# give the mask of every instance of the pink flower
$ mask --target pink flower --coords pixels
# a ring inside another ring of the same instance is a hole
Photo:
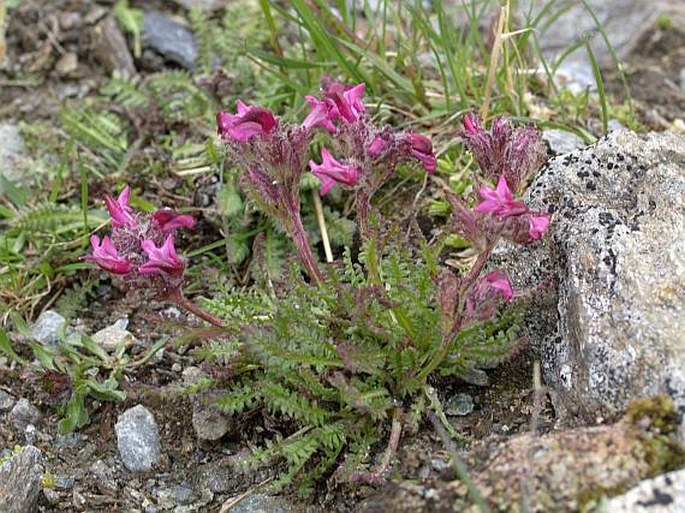
[[[490,131],[486,131],[477,115],[467,113],[462,119],[464,127],[460,134],[471,151],[480,168],[487,177],[491,179],[502,175],[506,176],[509,187],[515,192],[520,192],[524,186],[527,177],[543,163],[546,157],[547,149],[539,131],[534,127],[530,126],[514,128],[507,117],[501,117],[494,118]]]
[[[157,248],[152,240],[145,240],[141,242],[141,247],[148,254],[149,261],[139,267],[138,270],[141,274],[159,274],[180,275],[184,272],[185,266],[184,262],[179,258],[174,247],[173,235],[169,234],[161,247]]]
[[[240,142],[245,142],[255,136],[265,136],[275,129],[278,123],[272,112],[265,108],[257,106],[247,106],[241,100],[237,100],[237,114],[233,114],[223,111],[218,112],[216,116],[219,134],[223,140],[232,140]]]
[[[349,187],[353,187],[358,183],[360,175],[359,169],[351,165],[345,165],[334,159],[325,147],[321,150],[322,158],[322,165],[317,164],[313,161],[308,162],[312,173],[322,182],[321,195],[325,195],[337,183],[341,183]]]
[[[387,148],[389,143],[386,139],[379,135],[377,135],[369,146],[368,151],[369,156],[373,158],[378,156]]]
[[[311,111],[303,121],[302,126],[307,129],[319,126],[326,128],[329,132],[333,133],[336,131],[336,127],[332,122],[331,109],[328,103],[312,96],[305,96],[305,98],[311,107]]]
[[[98,235],[93,235],[90,239],[91,245],[93,249],[92,255],[84,257],[86,260],[94,262],[103,269],[111,273],[119,275],[125,275],[129,273],[131,269],[131,263],[119,256],[117,250],[109,236],[105,236],[101,243]]]
[[[332,83],[327,88],[325,92],[325,97],[328,101],[330,107],[331,119],[341,118],[345,121],[350,123],[358,121],[365,112],[365,108],[361,100],[364,92],[365,84],[361,83],[355,86],[346,86],[340,83]]]
[[[478,119],[475,115],[471,114],[466,114],[463,118],[463,123],[466,131],[472,135],[477,135],[480,127],[477,128],[478,124]]]
[[[432,141],[428,138],[419,134],[411,134],[410,139],[412,156],[421,161],[426,172],[430,174],[434,173],[436,165],[436,157],[433,152]]]
[[[152,217],[158,224],[163,233],[168,233],[178,228],[185,227],[183,228],[191,229],[195,226],[196,222],[195,218],[193,216],[179,213],[169,208],[165,208],[155,212]]]
[[[106,195],[104,199],[108,210],[112,220],[112,226],[115,228],[126,226],[132,228],[136,227],[136,219],[131,215],[132,210],[129,204],[131,190],[129,186],[126,186],[122,191],[116,200],[111,195]]]
[[[500,269],[497,269],[488,273],[479,279],[470,289],[467,294],[466,301],[466,313],[468,319],[482,321],[490,319],[496,312],[501,299],[508,303],[512,300],[514,293],[510,281],[506,272]]]
[[[506,178],[502,175],[499,179],[497,187],[494,190],[486,186],[482,188],[477,192],[483,201],[477,205],[474,212],[485,213],[489,212],[498,216],[503,219],[525,213],[528,207],[523,202],[514,200],[511,192],[507,184]]]
[[[528,218],[529,224],[529,228],[528,232],[531,239],[536,240],[540,239],[548,227],[550,222],[550,218],[549,214],[543,214],[538,216],[532,215]]]
[[[490,289],[496,292],[503,298],[505,302],[510,302],[513,297],[513,289],[510,280],[504,271],[496,270],[485,275],[484,279],[487,284],[489,284]]]

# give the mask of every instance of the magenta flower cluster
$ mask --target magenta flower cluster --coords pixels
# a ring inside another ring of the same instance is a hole
[[[101,241],[97,234],[90,237],[92,253],[84,259],[94,262],[102,269],[112,274],[122,277],[132,285],[152,287],[164,297],[178,293],[182,284],[186,264],[178,255],[174,246],[174,232],[179,228],[192,229],[197,223],[193,216],[176,212],[170,209],[161,209],[151,214],[135,213],[129,203],[131,190],[127,185],[116,199],[109,195],[105,196],[105,202],[111,218],[112,236],[104,236]]]
[[[493,316],[500,301],[509,302],[514,298],[514,291],[508,275],[503,269],[496,269],[480,276],[489,255],[500,238],[507,239],[520,244],[530,244],[540,239],[549,226],[550,216],[547,212],[533,211],[521,200],[515,198],[515,192],[521,192],[529,176],[545,159],[546,149],[537,130],[532,127],[514,128],[506,117],[495,118],[489,131],[483,127],[478,116],[466,115],[463,119],[464,128],[461,135],[480,167],[486,179],[497,182],[495,188],[482,184],[477,189],[478,200],[474,208],[469,208],[465,201],[451,193],[447,197],[452,207],[452,217],[449,223],[449,229],[469,241],[478,252],[478,259],[467,276],[458,276],[449,270],[443,271],[438,284],[440,305],[443,316],[443,330],[447,333],[454,333],[469,323],[486,320]]]
[[[260,208],[279,220],[293,241],[311,279],[318,284],[323,279],[311,251],[300,217],[300,179],[308,169],[321,183],[320,193],[325,196],[336,184],[355,192],[361,237],[366,240],[369,234],[370,201],[373,195],[392,175],[398,163],[403,160],[418,161],[428,173],[434,172],[436,160],[430,139],[410,131],[396,131],[388,127],[379,127],[372,122],[363,103],[364,83],[352,86],[324,79],[320,97],[305,96],[311,110],[301,123],[288,123],[278,118],[269,110],[259,106],[249,106],[238,100],[236,114],[222,111],[217,114],[218,133],[226,148],[228,159],[244,171],[239,183]],[[318,129],[329,134],[328,142],[321,150],[320,163],[309,158],[311,143]]]

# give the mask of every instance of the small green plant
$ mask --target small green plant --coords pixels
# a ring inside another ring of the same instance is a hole
[[[129,187],[116,198],[105,196],[112,221],[112,237],[93,236],[91,261],[132,286],[156,292],[158,297],[175,303],[222,329],[227,338],[210,343],[202,352],[209,365],[229,367],[232,380],[218,405],[232,415],[261,410],[273,417],[282,430],[248,460],[252,465],[285,461],[284,472],[276,484],[296,483],[301,493],[309,492],[320,477],[334,475],[338,481],[376,483],[386,478],[403,430],[416,430],[427,408],[445,420],[440,404],[428,385],[433,375],[462,375],[499,362],[516,347],[519,311],[507,273],[497,268],[486,273],[487,259],[501,238],[525,245],[538,240],[548,227],[549,214],[531,210],[513,195],[520,194],[530,173],[542,163],[546,151],[539,134],[533,127],[514,128],[507,119],[497,118],[488,132],[477,116],[465,115],[462,133],[483,173],[475,208],[453,192],[446,196],[453,212],[444,236],[428,243],[410,216],[404,224],[385,223],[373,203],[375,193],[392,177],[399,161],[418,162],[427,173],[435,172],[436,160],[430,139],[412,131],[400,131],[374,123],[362,102],[364,84],[349,86],[324,78],[321,97],[307,96],[311,112],[298,124],[276,117],[269,109],[237,102],[237,113],[219,112],[216,119],[229,164],[242,171],[238,182],[247,195],[292,241],[305,277],[296,263],[290,262],[282,279],[274,280],[264,271],[254,293],[206,301],[205,309],[185,299],[181,290],[185,265],[173,247],[173,230],[194,225],[192,217],[163,209],[151,215],[135,213],[129,205]],[[305,175],[319,180],[323,196],[339,185],[353,192],[361,252],[345,251],[342,260],[321,268],[302,221],[301,183]],[[440,255],[448,235],[460,237],[477,255],[471,267],[457,272],[440,264]],[[261,234],[253,246],[259,263],[271,258],[267,235]],[[386,452],[376,467],[369,462],[370,451],[387,437]],[[321,163],[309,158],[314,144],[320,149]]]
[[[121,343],[111,355],[89,337],[75,333],[62,335],[57,345],[44,344],[34,341],[29,342],[36,363],[29,363],[16,353],[7,334],[0,328],[0,352],[21,364],[30,367],[43,376],[43,382],[47,391],[55,396],[69,396],[59,409],[62,418],[58,425],[60,432],[67,433],[81,428],[89,424],[90,418],[86,406],[86,400],[90,398],[101,401],[124,401],[128,394],[119,387],[124,374],[133,372],[148,362],[166,343],[166,338],[160,339],[137,358],[132,358],[127,352],[129,348],[126,343]],[[15,324],[20,326],[21,322],[15,319]],[[22,330],[26,333],[25,326]]]
[[[9,461],[22,452],[24,448],[23,447],[19,445],[15,445],[11,450],[7,452],[4,456],[0,457],[0,467],[2,467],[5,463]]]

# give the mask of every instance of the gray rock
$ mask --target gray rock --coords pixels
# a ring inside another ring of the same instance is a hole
[[[198,367],[194,366],[188,366],[183,370],[182,374],[183,382],[185,386],[189,386],[197,383],[204,378],[208,377],[208,375]]]
[[[153,491],[157,499],[157,507],[167,510],[190,503],[193,498],[193,490],[185,484],[174,485],[176,486],[167,487],[165,486]]]
[[[36,341],[46,345],[55,345],[57,344],[65,326],[67,325],[67,320],[54,310],[45,310],[38,318],[30,328],[30,337]]]
[[[465,416],[471,413],[474,408],[474,403],[471,395],[463,393],[458,393],[449,399],[445,407],[445,414],[453,416]]]
[[[196,488],[203,488],[208,490],[213,493],[226,493],[234,489],[236,484],[236,478],[234,474],[235,470],[231,464],[225,459],[198,465],[193,476],[195,481],[194,483]]]
[[[15,398],[6,392],[0,389],[0,411],[5,411],[9,410],[14,406],[15,402]]]
[[[102,494],[116,496],[119,490],[119,487],[117,483],[115,468],[111,465],[109,465],[102,460],[97,460],[90,466],[89,471],[93,478],[94,484]]]
[[[685,407],[685,358],[683,328],[685,307],[685,138],[676,134],[651,134],[642,137],[627,131],[615,131],[592,146],[551,160],[528,191],[531,207],[554,210],[550,231],[544,243],[513,252],[508,267],[519,286],[531,286],[550,276],[557,281],[556,297],[540,310],[542,320],[535,328],[537,339],[542,341],[542,367],[559,419],[593,421],[600,417],[620,411],[634,398],[668,393],[682,412]],[[548,296],[555,295],[554,287],[547,287]]]
[[[163,56],[165,60],[176,64],[188,70],[194,70],[197,51],[195,37],[189,29],[180,23],[170,19],[166,14],[156,11],[150,10],[145,12],[144,19],[143,38],[144,44]]]
[[[285,498],[278,496],[271,496],[260,493],[254,493],[244,499],[230,509],[231,513],[288,513],[296,510]]]
[[[568,131],[559,129],[552,129],[548,130],[545,130],[542,134],[543,139],[547,142],[551,151],[556,155],[568,153],[582,148],[586,146],[585,141],[577,135]]]
[[[37,504],[41,488],[41,479],[43,475],[43,457],[40,450],[33,446],[24,446],[21,452],[0,466],[0,510],[4,513],[35,513]]]
[[[119,453],[122,460],[127,469],[133,472],[150,470],[159,460],[161,451],[159,437],[158,427],[152,413],[143,406],[139,405],[125,411],[118,419],[115,428]]]
[[[618,58],[624,61],[631,53],[640,51],[639,46],[645,35],[652,31],[659,16],[668,16],[673,27],[682,27],[685,22],[685,4],[680,0],[586,0],[592,13],[578,0],[560,0],[553,3],[536,0],[524,0],[519,3],[519,14],[523,20],[530,14],[530,19],[535,19],[542,10],[546,10],[537,26],[538,37],[543,55],[549,64],[558,64],[565,51],[575,45],[581,44],[575,51],[565,57],[558,69],[555,80],[560,87],[566,87],[575,94],[589,87],[591,91],[597,90],[590,59],[584,43],[587,39],[601,67],[615,69],[615,64],[611,52],[600,30],[605,34]],[[597,24],[592,14],[597,18]]]
[[[50,488],[43,488],[42,491],[46,501],[52,506],[56,506],[62,498],[62,494],[59,492]]]
[[[71,475],[62,474],[58,474],[55,478],[54,488],[57,490],[62,490],[64,491],[72,489],[75,483],[75,477]]]
[[[613,65],[611,54],[591,14],[581,2],[574,0],[560,0],[550,9],[546,2],[540,2],[536,0],[526,0],[520,3],[519,11],[524,14],[530,12],[532,20],[546,8],[538,27],[542,29],[538,37],[543,54],[550,62],[555,62],[569,47],[586,38],[601,66]],[[625,0],[586,0],[619,58],[625,58],[635,47],[643,33],[652,27],[653,23],[661,12],[678,10],[678,0],[655,0],[647,1]],[[589,86],[594,88],[595,83],[587,50],[582,46],[566,58],[560,69],[567,80],[566,86],[572,91],[577,92]],[[566,10],[552,23],[545,23],[563,10]]]
[[[606,503],[604,511],[615,513],[685,513],[685,470],[680,470],[662,475],[642,482],[623,495],[613,498]]]
[[[78,66],[78,57],[76,53],[71,52],[67,52],[59,59],[55,66],[55,70],[57,74],[64,77],[68,76],[77,70]]]
[[[472,368],[465,371],[460,377],[464,381],[467,383],[478,386],[487,386],[489,382],[489,378],[486,372],[480,369],[476,368]]]
[[[136,339],[133,334],[126,330],[129,321],[126,318],[117,320],[114,324],[103,329],[94,334],[91,338],[104,349],[109,352],[113,352],[122,347],[128,348],[136,342]]]
[[[28,425],[37,424],[40,420],[42,415],[38,409],[34,406],[25,398],[20,398],[9,413],[9,420],[14,427],[19,430],[24,431]]]
[[[113,16],[108,16],[92,28],[93,51],[92,52],[93,56],[106,70],[110,74],[116,72],[125,78],[130,78],[136,74],[136,70],[133,59],[127,45],[126,40]]]
[[[562,512],[601,511],[615,513],[615,508],[597,508],[597,498],[631,488],[650,476],[663,472],[665,467],[679,452],[672,416],[674,411],[662,403],[654,410],[649,409],[657,402],[647,400],[643,406],[647,408],[641,414],[636,410],[615,424],[552,431],[546,434],[530,433],[506,437],[488,437],[475,444],[468,452],[459,454],[475,487],[483,497],[491,511],[504,512],[525,511],[520,505],[526,503],[530,512]],[[471,501],[469,488],[464,480],[453,481],[431,480],[432,489],[417,489],[416,482],[399,483],[392,481],[374,497],[354,510],[366,513],[379,512],[410,513],[418,511],[457,511],[461,513],[482,513],[481,509]]]
[[[8,180],[14,183],[21,183],[24,170],[23,161],[25,149],[23,138],[18,125],[11,123],[0,123],[0,139],[2,143],[0,146],[0,174],[4,175]]]
[[[198,439],[202,440],[213,441],[217,440],[224,436],[230,429],[231,423],[228,417],[221,412],[210,406],[202,404],[196,404],[192,416],[192,424]]]

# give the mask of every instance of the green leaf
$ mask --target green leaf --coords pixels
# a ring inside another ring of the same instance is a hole
[[[350,78],[358,82],[369,82],[361,71],[357,65],[352,65],[339,49],[339,45],[335,38],[332,37],[329,30],[322,25],[321,20],[317,18],[309,7],[303,0],[291,0],[291,5],[297,12],[301,18],[303,27],[307,29],[311,35],[312,41],[325,58],[331,58],[341,67]]]
[[[22,207],[25,205],[28,198],[26,191],[16,186],[2,174],[0,174],[0,192],[5,194],[12,204],[16,207]]]
[[[55,354],[40,343],[31,340],[30,345],[35,356],[43,367],[51,371],[56,372],[59,370],[55,364]]]
[[[241,195],[232,187],[228,184],[219,191],[217,200],[220,211],[223,215],[229,218],[233,218],[243,212],[243,203]]]
[[[96,356],[104,363],[109,362],[110,358],[108,354],[100,345],[93,341],[90,337],[86,336],[81,336],[79,337],[81,345],[85,348],[91,353]]]
[[[10,339],[4,329],[0,328],[0,352],[4,353],[11,359],[21,365],[25,365],[26,361],[17,354],[14,350]]]
[[[74,391],[66,407],[65,418],[58,423],[58,428],[61,434],[65,434],[69,433],[86,425],[90,422],[90,418],[85,406],[85,395]]]
[[[114,379],[109,379],[102,383],[97,382],[93,379],[86,380],[86,385],[88,389],[89,395],[98,400],[117,402],[124,401],[127,397],[127,392],[118,389],[118,382]]]

